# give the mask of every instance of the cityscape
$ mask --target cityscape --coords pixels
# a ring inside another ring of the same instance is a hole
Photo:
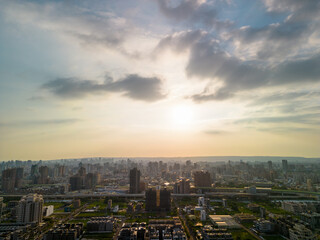
[[[7,161],[0,164],[2,172],[1,214],[0,233],[1,239],[113,239],[118,240],[147,239],[154,240],[159,239],[194,240],[227,239],[319,239],[320,219],[320,168],[319,159],[306,158],[301,160],[294,158],[282,159],[273,157],[267,161],[244,160],[232,161],[195,161],[192,157],[188,160],[178,158],[145,159],[117,159],[100,158],[66,159],[46,161]]]
[[[0,0],[0,240],[320,240],[320,0],[53,0]]]

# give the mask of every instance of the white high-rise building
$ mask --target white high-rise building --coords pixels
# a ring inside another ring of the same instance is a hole
[[[42,221],[43,213],[43,199],[42,195],[34,194],[29,194],[27,195],[22,197],[20,201],[19,202],[17,210],[17,222],[20,223],[39,223]]]
[[[203,207],[204,205],[205,207],[205,201],[204,197],[199,197],[198,200],[198,205]]]
[[[200,214],[201,212],[200,217],[201,222],[202,221],[205,221],[206,219],[206,211],[205,210],[201,210]]]

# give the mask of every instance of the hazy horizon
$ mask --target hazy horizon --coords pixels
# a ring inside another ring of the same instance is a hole
[[[211,162],[228,161],[228,160],[233,161],[241,161],[239,160],[248,161],[255,161],[259,162],[266,161],[280,161],[284,159],[294,162],[303,160],[308,161],[320,161],[320,157],[315,157],[311,158],[295,156],[167,156],[169,157],[154,156],[145,157],[131,156],[133,157],[123,156],[110,157],[106,156],[93,156],[89,157],[74,157],[70,158],[48,159],[20,159],[0,160],[1,161],[30,161],[28,160],[35,161],[51,161],[74,160],[84,160],[84,159],[88,160],[92,159],[97,160],[101,159],[110,160],[114,160],[116,161],[129,159],[137,161],[152,161],[167,160],[186,161],[186,160]]]

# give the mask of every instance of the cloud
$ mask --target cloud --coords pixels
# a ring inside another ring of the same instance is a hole
[[[73,78],[58,78],[54,80],[48,82],[43,85],[42,84],[42,88],[47,90],[59,97],[68,99],[73,99],[82,98],[88,96],[88,95],[103,94],[112,92],[121,93],[127,97],[132,99],[144,101],[149,102],[153,102],[165,98],[166,95],[162,93],[162,82],[159,78],[155,77],[142,77],[136,74],[130,74],[124,78],[117,81],[114,81],[109,77],[106,78],[105,82],[101,83],[95,81],[89,80],[81,80]]]
[[[31,101],[44,101],[45,99],[45,97],[41,96],[34,96],[30,97],[26,100]]]
[[[318,1],[310,0],[306,0],[302,1],[298,0],[262,0],[263,3],[266,7],[269,12],[280,12],[297,11],[302,12],[306,11],[305,14],[308,18],[311,15],[307,13],[309,12],[312,13],[316,12],[319,7],[319,3]]]
[[[76,123],[82,121],[81,119],[71,118],[67,118],[69,119],[51,119],[33,120],[18,121],[4,122],[0,122],[0,126],[9,127],[16,127],[35,126],[39,126],[44,125],[42,126],[49,125],[60,125],[71,124]]]
[[[169,0],[157,0],[158,5],[161,12],[168,18],[177,22],[185,22],[195,26],[200,25],[204,27],[210,28],[214,28],[218,30],[227,28],[232,25],[232,21],[222,21],[218,19],[218,11],[213,5],[206,2],[207,1],[195,0],[183,0],[176,6],[172,6]]]
[[[206,134],[211,135],[220,135],[229,133],[229,132],[218,130],[209,130],[205,131]]]
[[[319,53],[307,58],[302,59],[287,61],[282,63],[274,69],[274,75],[275,75],[274,79],[280,83],[305,82],[318,82],[320,79],[320,55]]]
[[[284,21],[270,24],[260,27],[255,28],[250,26],[241,27],[240,29],[235,29],[228,34],[229,40],[233,41],[235,47],[239,54],[245,54],[253,59],[261,59],[266,60],[271,59],[275,61],[281,60],[288,57],[297,55],[307,51],[311,51],[317,47],[318,43],[312,43],[311,39],[320,34],[319,23],[320,25],[320,5],[319,1],[309,0],[304,1],[296,0],[262,0],[268,12],[283,14],[287,16]]]
[[[307,124],[316,125],[320,124],[320,113],[306,113],[308,114],[289,115],[285,116],[281,116],[261,117],[251,117],[245,118],[235,121],[235,123],[241,124],[246,123],[250,123],[248,124],[255,123],[287,123],[285,124],[294,123]]]
[[[177,53],[179,53],[183,52],[191,47],[192,45],[203,37],[207,35],[207,32],[200,30],[190,30],[186,31],[183,31],[175,33],[171,35],[169,35],[161,39],[157,45],[155,50],[156,54],[158,54],[162,51],[168,49],[169,49]]]
[[[312,133],[317,132],[320,130],[318,129],[313,128],[297,127],[284,127],[278,126],[280,127],[261,127],[255,128],[259,131],[268,132],[277,133],[281,133],[285,134],[292,133],[300,132],[305,133],[307,132]]]
[[[276,61],[280,58],[281,59],[286,56],[297,55],[302,48],[310,48],[310,46],[305,45],[311,35],[314,31],[310,23],[302,23],[287,22],[283,23],[272,24],[259,28],[254,28],[249,26],[238,29],[229,34],[229,38],[235,43],[236,49],[240,54],[253,59],[259,59],[266,60],[270,59]]]
[[[199,103],[214,100],[218,100],[216,101],[222,100],[220,101],[228,99],[234,96],[234,94],[228,91],[226,91],[222,89],[223,90],[219,90],[214,93],[211,94],[206,92],[206,90],[203,92],[199,94],[195,94],[190,97],[192,100]]]
[[[311,84],[320,82],[320,53],[305,57],[295,58],[284,60],[278,65],[264,65],[257,61],[252,61],[236,57],[231,53],[223,49],[218,39],[213,38],[205,32],[197,30],[193,31],[180,32],[166,37],[159,42],[157,48],[169,48],[178,53],[184,51],[189,50],[189,57],[186,69],[187,77],[195,77],[199,79],[209,79],[213,83],[218,83],[222,86],[212,93],[206,89],[201,94],[195,94],[191,97],[194,101],[199,102],[214,100],[224,100],[233,97],[239,92],[246,91],[263,87],[270,87],[287,85],[292,84]]]
[[[320,97],[320,92],[318,91],[296,91],[294,92],[278,92],[267,95],[262,97],[254,98],[250,104],[249,105],[249,106],[253,106],[270,105],[278,104],[289,103],[296,105],[297,105],[297,102],[303,101],[301,102],[309,101],[307,102],[312,101]]]
[[[71,38],[80,44],[90,47],[102,47],[117,51],[129,57],[137,57],[137,52],[132,53],[124,47],[126,41],[137,29],[128,22],[125,18],[114,15],[111,11],[95,11],[87,9],[68,3],[68,1],[56,2],[49,2],[41,3],[17,1],[7,1],[2,4],[2,11],[7,21],[16,22],[23,25],[27,25],[48,31],[54,32],[54,35]]]

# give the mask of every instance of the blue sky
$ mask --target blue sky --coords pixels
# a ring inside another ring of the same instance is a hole
[[[45,159],[93,156],[173,156],[218,155],[262,155],[319,156],[318,144],[320,139],[319,124],[320,66],[320,3],[313,0],[240,0],[168,0],[78,1],[12,1],[0,0],[0,159]]]

